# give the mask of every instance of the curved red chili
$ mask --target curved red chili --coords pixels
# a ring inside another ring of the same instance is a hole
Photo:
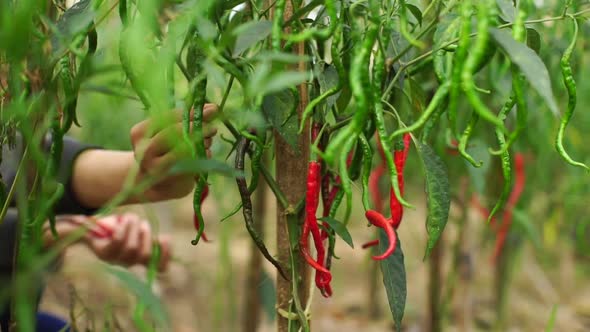
[[[391,222],[385,218],[382,214],[376,211],[372,210],[367,210],[365,215],[369,222],[374,225],[381,228],[385,231],[387,236],[389,240],[389,245],[383,254],[376,256],[371,257],[375,260],[382,260],[388,257],[395,252],[396,245],[397,241],[397,237],[393,226]]]
[[[408,155],[411,138],[410,134],[405,134],[403,137],[403,149],[394,151],[394,161],[397,171],[398,179],[398,184],[400,191],[400,193],[404,194],[404,178],[403,172]],[[393,187],[390,191],[390,198],[391,220],[394,227],[396,230],[398,228],[403,216],[403,207],[397,198],[393,189]]]
[[[316,278],[319,289],[325,287],[325,282],[329,283],[331,279],[331,272],[324,267],[325,251],[319,227],[317,223],[316,213],[319,204],[319,200],[321,177],[321,164],[316,161],[310,161],[309,165],[307,182],[306,203],[306,211],[305,220],[300,241],[300,248],[302,255],[311,267],[317,270]],[[309,253],[308,238],[311,232],[317,252],[318,260],[314,260]]]

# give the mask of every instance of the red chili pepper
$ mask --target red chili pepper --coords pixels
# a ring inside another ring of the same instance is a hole
[[[394,151],[394,161],[396,168],[398,176],[398,183],[401,195],[404,193],[404,177],[403,172],[409,149],[411,137],[410,134],[405,134],[403,137],[403,149]],[[397,198],[392,187],[390,193],[390,200],[391,218],[394,228],[398,228],[403,216],[403,207]]]
[[[379,179],[385,172],[385,158],[383,148],[379,141],[379,137],[377,137],[378,141],[378,149],[382,158],[382,163],[377,166],[373,171],[369,179],[369,188],[377,211],[366,211],[367,219],[373,224],[384,229],[386,232],[390,241],[390,245],[385,253],[380,256],[372,257],[377,260],[386,258],[394,251],[397,238],[395,231],[400,225],[403,215],[403,206],[398,200],[393,189],[390,190],[390,201],[391,219],[385,219],[379,212],[383,210],[381,194],[379,188]],[[404,191],[404,184],[403,171],[408,154],[411,140],[411,135],[408,133],[403,136],[403,148],[394,151],[394,161],[398,175],[398,184],[402,195]],[[373,240],[363,245],[362,248],[365,249],[377,245],[380,240]]]
[[[456,156],[457,155],[459,155],[458,147],[459,143],[458,141],[453,139],[450,143],[450,146],[447,146],[446,150],[448,154]]]
[[[200,221],[195,213],[194,215],[193,213],[193,223],[196,231],[197,230],[198,232],[200,225]],[[205,185],[201,197],[201,205],[206,198],[207,198],[209,191],[208,187],[209,186]],[[209,240],[204,232],[203,233],[201,237],[205,242],[209,242]]]
[[[378,240],[373,240],[366,243],[362,245],[362,249],[366,249],[377,245],[379,244],[379,240],[377,239]]]
[[[388,257],[395,252],[396,245],[397,241],[397,237],[393,226],[390,220],[386,219],[382,214],[376,211],[372,210],[367,210],[365,215],[369,222],[374,225],[381,228],[385,231],[387,236],[389,240],[389,246],[382,255],[376,256],[371,257],[375,260],[382,260]]]
[[[506,205],[502,219],[502,224],[497,232],[495,251],[493,258],[494,263],[501,253],[510,227],[512,222],[513,210],[514,207],[517,203],[524,189],[525,179],[525,163],[523,153],[516,153],[514,161],[515,165],[515,183]]]
[[[331,289],[329,285],[332,277],[330,271],[324,267],[326,254],[316,215],[319,204],[319,200],[321,179],[321,164],[317,161],[310,161],[309,165],[307,182],[306,203],[306,211],[305,220],[300,241],[301,252],[304,258],[316,271],[316,285],[321,291],[323,296],[327,297],[331,295]],[[308,244],[308,239],[310,232],[313,238],[317,253],[317,261],[314,260],[309,253]]]
[[[383,212],[383,198],[380,191],[379,186],[379,181],[385,173],[386,169],[385,165],[381,162],[371,173],[369,179],[369,188],[374,206],[376,211]]]

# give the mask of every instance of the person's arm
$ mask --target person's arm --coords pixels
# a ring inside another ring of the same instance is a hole
[[[93,149],[86,150],[78,155],[73,164],[71,183],[71,188],[80,204],[89,208],[96,208],[101,207],[121,191],[130,171],[135,167],[139,167],[139,172],[134,182],[139,183],[147,177],[160,176],[172,165],[177,161],[188,156],[188,150],[184,144],[181,133],[182,128],[179,120],[157,131],[150,133],[151,127],[154,123],[149,119],[134,126],[131,131],[131,139],[134,151],[120,151]],[[153,202],[183,197],[190,193],[194,185],[194,174],[182,174],[165,177],[142,193],[128,198],[123,204],[138,203],[145,200]],[[204,109],[204,120],[209,122],[218,109],[212,104],[207,104]],[[217,132],[213,129],[207,129],[204,134],[207,151],[211,144],[211,139]],[[138,161],[138,156],[143,154],[143,158]]]

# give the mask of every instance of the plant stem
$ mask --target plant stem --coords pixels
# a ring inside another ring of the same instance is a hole
[[[309,153],[310,139],[308,133],[309,124],[305,123],[304,135],[299,135],[297,144],[300,148],[295,151],[275,130],[276,176],[279,192],[285,193],[285,202],[281,201],[280,196],[277,196],[278,205],[277,210],[277,228],[276,235],[279,262],[291,262],[291,274],[298,277],[287,281],[277,275],[277,310],[289,313],[295,304],[297,308],[296,322],[283,315],[277,315],[277,332],[289,332],[289,328],[296,331],[300,328],[308,327],[307,317],[301,315],[300,311],[301,303],[306,303],[309,296],[310,271],[303,259],[296,249],[298,246],[297,241],[303,220],[303,214],[294,215],[291,209],[285,207],[285,203],[292,207],[296,205],[306,193],[306,175]],[[308,103],[308,93],[306,84],[300,84],[297,89],[300,96],[296,111],[299,120],[301,116]],[[284,11],[283,21],[288,20],[294,13],[293,3],[288,1]],[[301,56],[305,54],[305,48],[303,43],[295,43],[292,49],[293,54]],[[306,68],[305,63],[301,60],[293,69],[304,72]],[[292,293],[295,288],[297,294]],[[293,244],[291,239],[296,239]],[[296,299],[298,303],[293,303]]]

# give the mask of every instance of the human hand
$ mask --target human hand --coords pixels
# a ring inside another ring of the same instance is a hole
[[[151,119],[145,120],[132,127],[130,134],[135,156],[140,165],[141,171],[148,175],[161,174],[176,162],[181,159],[190,157],[192,146],[183,137],[182,119],[183,117],[182,111],[177,111],[170,119],[158,119],[158,121]],[[209,124],[216,114],[218,109],[215,104],[206,104],[203,108],[203,137],[195,137],[190,140],[203,139],[208,156],[210,156],[210,147],[217,130],[209,126]]]
[[[126,266],[131,266],[139,264],[148,266],[154,248],[153,244],[157,244],[160,249],[160,258],[157,266],[159,271],[166,271],[171,257],[169,238],[165,236],[160,236],[154,240],[150,224],[135,214],[127,213],[120,215],[114,215],[98,218],[77,215],[60,217],[56,225],[60,237],[64,237],[85,227],[88,231],[84,235],[82,240],[95,254],[100,259],[110,263]],[[52,235],[47,231],[48,236]]]

